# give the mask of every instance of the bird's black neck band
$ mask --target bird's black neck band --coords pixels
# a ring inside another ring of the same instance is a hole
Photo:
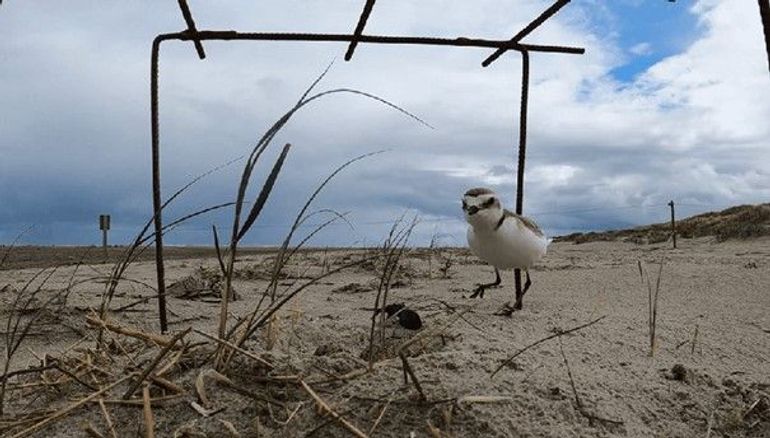
[[[505,220],[506,216],[505,212],[503,210],[502,214],[501,218],[500,218],[495,227],[495,231],[499,229],[501,227]]]

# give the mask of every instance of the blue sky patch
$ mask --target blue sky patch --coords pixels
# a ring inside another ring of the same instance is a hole
[[[700,33],[696,16],[689,12],[692,1],[682,0],[672,2],[665,0],[614,0],[606,2],[606,14],[598,24],[612,30],[612,37],[617,39],[617,44],[623,51],[623,63],[609,72],[616,79],[623,82],[630,82],[639,74],[666,57],[680,53],[699,37]]]

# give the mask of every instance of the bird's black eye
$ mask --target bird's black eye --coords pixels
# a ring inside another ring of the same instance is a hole
[[[491,198],[490,198],[484,203],[484,207],[490,207],[494,204],[495,200],[495,198],[493,197]]]
[[[462,202],[462,208],[463,210],[467,210],[468,207],[466,202],[464,199]]]

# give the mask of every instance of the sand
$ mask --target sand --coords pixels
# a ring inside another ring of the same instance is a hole
[[[361,431],[372,436],[511,436],[556,437],[617,436],[642,437],[770,437],[770,239],[718,242],[711,238],[680,239],[676,251],[667,243],[648,245],[616,242],[554,243],[545,259],[532,272],[533,285],[524,301],[524,309],[508,317],[494,314],[513,297],[513,273],[503,273],[503,288],[486,291],[485,299],[466,299],[475,283],[494,280],[492,269],[461,249],[415,250],[406,255],[388,302],[402,302],[421,315],[425,342],[409,350],[409,362],[428,401],[422,401],[413,384],[404,385],[402,362],[391,348],[384,348],[371,373],[363,373],[371,319],[378,271],[360,266],[329,277],[305,290],[279,311],[271,330],[263,330],[243,347],[277,365],[268,375],[299,375],[329,406]],[[266,372],[249,359],[241,356],[227,374],[236,385],[280,402],[284,408],[245,396],[209,379],[205,385],[213,415],[205,416],[193,409],[195,379],[207,366],[204,360],[212,344],[200,344],[198,360],[176,365],[167,377],[187,391],[185,396],[153,404],[155,436],[231,436],[230,426],[242,436],[350,436],[348,429],[319,410],[308,392],[298,382],[265,383]],[[98,304],[104,285],[91,281],[76,286],[56,319],[34,328],[10,366],[12,371],[40,365],[43,354],[58,355],[86,334],[97,333],[84,323],[88,308]],[[4,422],[36,409],[64,407],[94,392],[72,380],[48,391],[12,390],[6,397]],[[172,334],[188,327],[215,334],[219,304],[206,294],[168,299]],[[241,277],[234,283],[240,299],[230,305],[231,321],[252,309],[267,284],[261,278],[271,256],[248,253],[237,264]],[[86,436],[83,427],[90,422],[103,436],[110,436],[98,404],[89,403],[32,436]],[[281,284],[290,284],[362,255],[365,251],[317,252],[300,253]],[[653,282],[663,261],[654,355],[650,355],[648,327],[648,291],[639,278],[638,261],[642,261]],[[107,404],[119,436],[142,436],[145,424],[141,407]],[[148,331],[159,332],[153,300],[110,315],[111,321]],[[13,288],[20,288],[38,269],[0,270],[0,299],[5,305],[0,322],[6,321]],[[169,284],[196,273],[203,266],[215,272],[215,258],[171,259],[167,265]],[[153,294],[146,286],[125,282],[111,305],[115,309]],[[491,378],[491,374],[508,356],[541,339],[601,318],[589,327],[541,343],[523,352]],[[153,284],[154,264],[140,261],[129,268],[128,278]],[[385,345],[392,348],[409,340],[415,333],[389,325]],[[127,347],[138,344],[135,362],[145,366],[159,350],[122,337]],[[74,267],[64,267],[51,278],[46,289],[66,286]],[[76,280],[110,272],[108,264],[80,267]],[[118,377],[133,368],[114,352],[115,364],[104,363]],[[32,374],[11,378],[9,386],[40,380]],[[95,343],[87,339],[66,354],[75,356]],[[105,398],[118,399],[126,389],[125,384]],[[207,341],[199,335],[188,335],[187,343]],[[164,395],[157,385],[150,386],[152,397]],[[446,325],[439,336],[427,336]],[[0,432],[11,437],[11,428]]]

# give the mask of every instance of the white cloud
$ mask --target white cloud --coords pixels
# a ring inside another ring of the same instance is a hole
[[[645,56],[653,54],[654,52],[650,43],[646,42],[641,42],[629,48],[628,51],[632,54],[639,56]]]

